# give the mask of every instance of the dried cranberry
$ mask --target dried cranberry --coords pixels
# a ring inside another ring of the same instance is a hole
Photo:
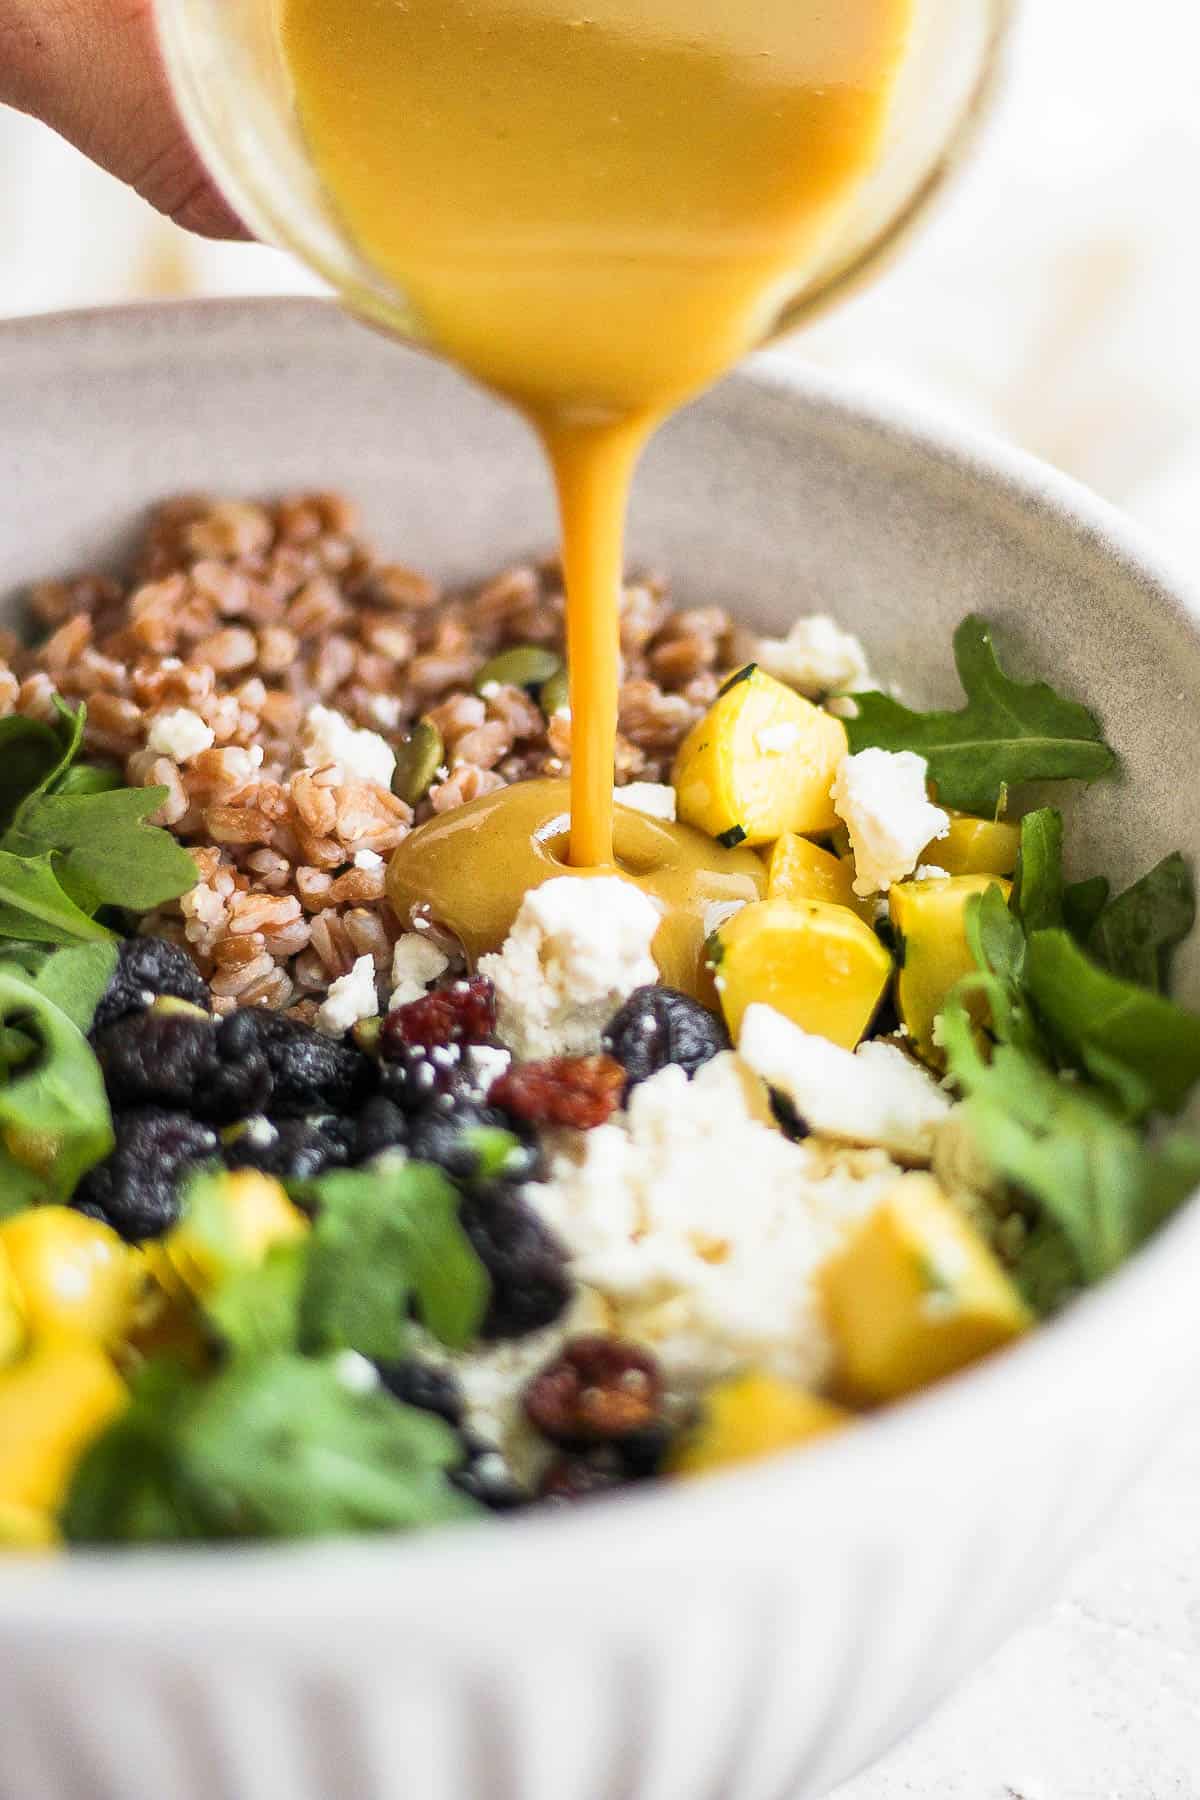
[[[589,1129],[604,1123],[618,1106],[627,1076],[624,1068],[607,1055],[592,1055],[575,1058],[561,1057],[518,1065],[499,1077],[488,1092],[489,1103],[529,1123]]]
[[[656,1421],[662,1391],[656,1359],[643,1348],[612,1336],[593,1334],[573,1338],[554,1361],[533,1378],[523,1397],[527,1419],[549,1440],[567,1449],[617,1442],[644,1431]]]
[[[492,983],[485,977],[473,976],[427,994],[395,1010],[384,1019],[380,1040],[381,1053],[385,1058],[398,1055],[402,1046],[432,1046],[483,1042],[493,1034],[496,1021],[496,1003]]]
[[[538,1498],[549,1505],[565,1505],[587,1500],[616,1490],[628,1484],[631,1477],[618,1452],[608,1445],[580,1454],[559,1456],[544,1471],[538,1486]]]

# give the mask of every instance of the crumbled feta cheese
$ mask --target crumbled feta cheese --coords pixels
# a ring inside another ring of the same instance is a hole
[[[449,959],[435,943],[414,931],[403,933],[397,941],[393,952],[392,975],[393,990],[390,997],[389,1011],[422,997],[430,984],[449,968]]]
[[[913,877],[917,881],[946,880],[951,879],[950,872],[937,865],[926,864],[918,866]]]
[[[862,897],[889,890],[890,886],[912,874],[926,846],[947,834],[950,824],[948,815],[930,803],[926,790],[927,763],[913,752],[890,752],[872,748],[844,758],[837,769],[831,793],[835,809],[848,828],[856,867],[855,892]]]
[[[387,731],[396,731],[399,727],[402,715],[402,704],[399,696],[383,693],[378,693],[370,696],[366,703],[368,709],[376,722]]]
[[[238,1131],[238,1141],[259,1148],[266,1148],[275,1142],[279,1134],[277,1129],[265,1115],[257,1114],[243,1121]]]
[[[677,816],[675,789],[668,784],[645,782],[634,782],[614,790],[614,800],[618,804],[637,811],[649,817],[674,823]]]
[[[767,673],[811,698],[838,691],[861,691],[871,685],[866,656],[859,639],[843,631],[829,616],[813,615],[798,618],[784,639],[759,639],[754,658]]]
[[[384,858],[380,854],[368,848],[357,850],[353,858],[354,866],[361,870],[376,871],[384,866]]]
[[[568,1248],[576,1280],[598,1293],[609,1307],[612,1331],[653,1346],[664,1368],[669,1391],[682,1397],[750,1362],[790,1380],[818,1385],[828,1374],[833,1352],[812,1277],[852,1226],[880,1200],[900,1174],[883,1152],[840,1149],[815,1139],[796,1144],[783,1137],[771,1119],[766,1087],[737,1056],[728,1052],[706,1065],[689,1084],[683,1070],[671,1065],[633,1090],[628,1113],[575,1139],[553,1157],[550,1181],[525,1193]]]
[[[624,999],[637,987],[658,981],[658,970],[649,949],[662,917],[658,905],[638,887],[620,877],[557,877],[528,892],[501,952],[481,958],[478,971],[492,980],[496,991],[499,1035],[522,1060],[591,1053],[599,1049],[603,1028]]]
[[[382,736],[369,730],[355,728],[341,712],[318,704],[308,708],[301,734],[300,746],[305,766],[314,768],[336,765],[346,778],[373,782],[385,787],[390,785],[395,766],[395,754]]]
[[[317,1011],[314,1022],[317,1028],[331,1035],[340,1035],[348,1031],[360,1020],[377,1016],[379,1010],[374,959],[368,954],[357,959],[351,970],[331,983],[325,999]]]
[[[763,727],[755,734],[755,744],[759,753],[765,755],[782,754],[792,749],[799,742],[801,735],[800,725],[793,721]]]
[[[746,1009],[739,1037],[739,1054],[769,1085],[783,1093],[812,1132],[846,1142],[880,1147],[905,1164],[928,1164],[934,1153],[938,1130],[953,1110],[951,1100],[926,1072],[895,1046],[879,1042],[866,1042],[854,1053],[804,1030],[768,1006],[756,1004]]]
[[[465,1064],[473,1085],[478,1092],[485,1093],[506,1072],[512,1061],[510,1053],[502,1047],[484,1044],[468,1046],[465,1053]]]
[[[182,707],[158,715],[152,722],[147,739],[147,747],[150,751],[167,756],[178,762],[184,762],[212,747],[215,741],[215,733],[199,714],[191,709]]]

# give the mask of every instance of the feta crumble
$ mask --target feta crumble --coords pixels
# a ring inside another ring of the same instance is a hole
[[[919,865],[912,879],[916,881],[947,880],[951,879],[950,872],[940,866],[932,864]]]
[[[864,897],[883,891],[912,874],[928,844],[947,835],[951,823],[947,814],[929,801],[926,790],[927,762],[913,752],[891,752],[872,748],[844,758],[837,769],[831,793],[835,809],[849,830],[856,869],[854,892]]]
[[[677,814],[676,790],[668,784],[645,782],[634,782],[614,790],[614,799],[617,804],[633,809],[649,817],[669,822],[675,822]]]
[[[479,972],[493,980],[496,992],[499,1034],[522,1061],[598,1051],[605,1025],[624,999],[638,987],[658,981],[658,969],[649,950],[662,916],[658,905],[635,885],[616,876],[584,879],[558,876],[527,893],[501,952],[480,958]]]
[[[669,1393],[684,1399],[747,1363],[806,1385],[819,1385],[829,1374],[833,1351],[812,1277],[854,1224],[875,1206],[899,1176],[898,1166],[881,1151],[846,1151],[812,1139],[796,1145],[783,1136],[771,1118],[766,1088],[737,1055],[728,1052],[703,1067],[689,1084],[683,1069],[671,1065],[634,1089],[627,1113],[583,1135],[554,1156],[549,1183],[526,1189],[527,1197],[568,1248],[574,1277],[605,1300],[613,1332],[652,1346],[662,1365]]]
[[[379,1011],[374,959],[369,953],[358,958],[349,972],[333,981],[314,1018],[316,1028],[331,1035],[341,1035],[348,1031],[359,1021],[377,1016]]]
[[[837,691],[860,691],[872,685],[865,653],[859,639],[843,631],[828,615],[811,615],[798,618],[784,639],[759,639],[754,656],[765,672],[810,698]]]
[[[213,746],[216,734],[200,715],[191,709],[182,707],[158,715],[153,721],[147,739],[147,748],[155,753],[165,755],[177,762],[185,762]]]
[[[866,1042],[854,1053],[802,1029],[767,1005],[755,1004],[746,1009],[739,1038],[739,1055],[771,1086],[784,1094],[811,1131],[840,1141],[883,1148],[896,1160],[909,1164],[928,1164],[934,1155],[938,1131],[952,1111],[952,1102],[936,1082],[897,1047],[879,1042]]]
[[[449,959],[435,943],[414,931],[403,933],[394,946],[391,976],[393,987],[389,1002],[390,1011],[422,997],[430,984],[449,968]]]
[[[375,871],[383,867],[384,859],[379,853],[367,848],[356,851],[353,860],[355,868],[362,870]]]
[[[384,787],[390,786],[395,766],[395,754],[382,736],[367,729],[358,729],[338,710],[318,704],[308,707],[301,734],[300,746],[305,766],[315,768],[337,765],[346,779],[373,782]]]

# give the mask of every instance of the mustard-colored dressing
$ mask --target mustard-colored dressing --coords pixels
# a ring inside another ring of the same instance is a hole
[[[543,440],[555,476],[563,528],[573,726],[569,863],[579,870],[612,865],[612,775],[619,673],[618,615],[627,491],[641,447],[661,419],[750,350],[820,253],[823,237],[876,161],[914,0],[418,0],[279,0],[281,35],[303,127],[322,181],[361,255],[403,293],[429,343],[523,410]],[[493,805],[484,855],[499,856],[496,833],[516,829],[517,799]]]

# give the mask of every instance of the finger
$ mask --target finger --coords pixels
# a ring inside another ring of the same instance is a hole
[[[185,228],[210,237],[244,237],[248,234],[205,171],[175,111],[154,29],[151,0],[0,0],[0,98],[39,118]]]

